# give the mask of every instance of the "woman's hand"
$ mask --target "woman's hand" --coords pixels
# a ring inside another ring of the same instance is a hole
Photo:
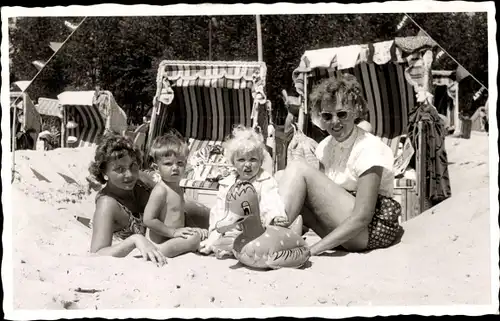
[[[185,228],[180,228],[176,229],[173,235],[174,238],[180,237],[185,238],[187,238],[195,234],[195,230],[194,232],[193,229],[188,227],[183,227]]]
[[[140,252],[144,260],[149,260],[161,266],[166,265],[167,261],[166,257],[148,240],[142,235],[137,234],[131,237],[135,237],[134,242],[135,246]]]

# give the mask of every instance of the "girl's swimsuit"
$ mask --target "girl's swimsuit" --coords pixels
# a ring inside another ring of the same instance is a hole
[[[138,234],[145,235],[146,231],[146,227],[143,222],[143,213],[133,212],[121,202],[119,198],[109,191],[108,189],[104,188],[98,193],[96,197],[96,201],[102,196],[108,196],[116,200],[120,206],[129,217],[128,222],[126,226],[118,230],[113,232],[113,236],[123,240],[129,237],[134,234]],[[139,179],[133,191],[134,195],[134,199],[139,199],[138,195],[141,193],[150,193],[151,189],[141,181]]]

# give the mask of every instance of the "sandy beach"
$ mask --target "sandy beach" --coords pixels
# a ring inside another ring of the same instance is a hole
[[[85,179],[89,162],[93,156],[93,148],[61,149],[50,151],[16,151],[16,174],[12,189],[12,211],[13,229],[13,286],[14,309],[110,309],[229,308],[348,306],[451,305],[486,305],[492,303],[491,290],[490,252],[498,250],[490,247],[490,220],[488,138],[487,133],[473,132],[470,140],[447,137],[446,143],[453,197],[404,224],[405,233],[400,243],[386,249],[360,254],[339,252],[312,258],[309,266],[301,270],[286,269],[266,272],[249,270],[231,259],[224,260],[192,254],[169,260],[168,265],[160,268],[134,257],[137,252],[124,259],[89,256],[91,230],[76,220],[74,216],[92,217],[95,192],[89,193]],[[315,235],[308,233],[305,241],[312,243],[318,239]]]

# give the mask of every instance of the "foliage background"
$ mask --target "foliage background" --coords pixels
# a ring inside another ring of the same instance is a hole
[[[188,60],[209,60],[209,24],[212,17],[204,16],[139,16],[135,17],[89,17],[51,61],[27,91],[35,103],[39,97],[55,98],[60,93],[66,90],[93,90],[97,86],[113,93],[119,105],[126,110],[131,123],[139,123],[151,107],[156,88],[156,75],[159,62],[165,59]],[[273,105],[275,121],[279,124],[283,123],[285,111],[280,94],[283,88],[293,95],[294,91],[291,76],[305,50],[389,40],[395,37],[417,35],[419,28],[409,21],[400,31],[395,28],[404,15],[397,13],[389,14],[279,15],[261,16],[263,48],[263,57],[268,69],[267,94]],[[438,43],[484,85],[488,87],[488,52],[487,17],[485,13],[427,13],[410,15]],[[81,20],[74,17],[21,17],[9,22],[10,58],[10,81],[31,80],[38,71],[31,63],[35,60],[45,61],[53,54],[48,42],[62,42],[71,33],[64,25],[65,19],[76,24]],[[212,60],[257,60],[257,40],[254,15],[217,16],[212,27]],[[460,83],[460,107],[468,113],[473,113],[477,107],[484,103],[485,97],[475,102],[471,98],[481,87],[471,76]],[[435,64],[434,69],[450,70],[457,68],[457,63],[445,56]]]

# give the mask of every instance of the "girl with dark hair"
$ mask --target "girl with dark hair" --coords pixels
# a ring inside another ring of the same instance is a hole
[[[92,230],[91,253],[120,257],[126,256],[133,250],[137,248],[145,260],[150,260],[160,265],[166,264],[166,257],[145,237],[146,229],[143,223],[143,213],[152,189],[139,179],[139,171],[142,159],[141,153],[133,144],[129,138],[109,132],[101,141],[96,150],[94,161],[90,164],[89,172],[99,183],[106,184],[96,197],[96,208],[92,223]],[[120,241],[114,244],[113,239]]]

